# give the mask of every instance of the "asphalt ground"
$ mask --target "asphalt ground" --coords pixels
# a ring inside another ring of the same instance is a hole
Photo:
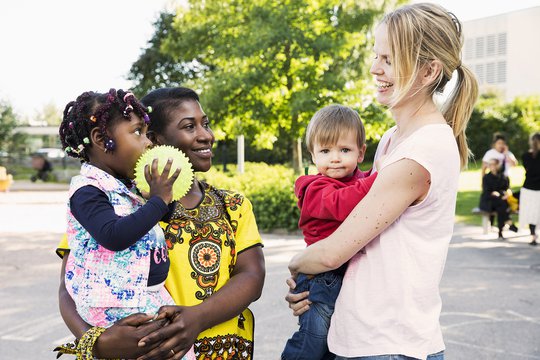
[[[484,236],[481,228],[457,224],[441,285],[443,304],[441,320],[446,347],[446,359],[480,359],[501,360],[540,359],[540,247],[528,246],[530,239],[524,230],[517,234],[507,232],[508,240],[498,241],[496,231]],[[15,183],[10,192],[0,194],[0,359],[54,359],[53,347],[72,338],[59,315],[57,301],[60,261],[53,251],[64,229],[65,205],[67,198],[67,185],[49,184]],[[299,236],[264,234],[267,275],[262,297],[251,306],[256,318],[255,360],[278,359],[286,340],[297,328],[297,319],[292,316],[284,299],[287,289],[285,281],[288,275],[287,264],[291,257],[305,246]]]

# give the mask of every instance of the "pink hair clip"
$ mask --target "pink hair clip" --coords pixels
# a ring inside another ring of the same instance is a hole
[[[131,96],[132,97],[135,95],[131,92],[127,92],[124,96],[123,98],[124,102],[128,103],[127,102],[127,98]]]

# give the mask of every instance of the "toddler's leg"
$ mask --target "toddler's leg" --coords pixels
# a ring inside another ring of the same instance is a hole
[[[309,298],[312,302],[310,306],[310,310],[300,316],[300,329],[288,340],[281,357],[282,360],[301,360],[305,359],[316,360],[329,360],[334,359],[334,355],[328,352],[327,337],[330,324],[330,319],[334,309],[334,304],[338,294],[341,283],[341,277],[331,273],[323,273],[309,280],[309,289],[310,293]],[[305,279],[299,277],[299,283]]]

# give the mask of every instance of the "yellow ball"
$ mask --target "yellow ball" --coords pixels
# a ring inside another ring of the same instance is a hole
[[[135,169],[135,181],[139,190],[143,192],[150,192],[150,187],[144,175],[144,169],[146,165],[151,166],[154,159],[158,158],[158,169],[161,174],[169,158],[173,160],[169,174],[172,175],[179,167],[181,170],[180,175],[174,183],[173,186],[173,200],[178,200],[186,194],[192,185],[194,176],[192,166],[185,154],[179,150],[171,146],[159,145],[161,146],[156,146],[144,152],[138,160]]]

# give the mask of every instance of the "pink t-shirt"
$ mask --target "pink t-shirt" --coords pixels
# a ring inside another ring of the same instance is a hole
[[[421,359],[445,349],[439,322],[441,307],[439,285],[446,259],[448,247],[453,231],[455,208],[460,166],[458,148],[451,128],[444,124],[434,124],[421,127],[395,147],[390,153],[384,154],[395,129],[391,129],[385,133],[379,145],[375,158],[386,155],[382,162],[381,169],[404,158],[415,160],[431,174],[431,186],[426,198],[420,203],[410,207],[389,227],[365,247],[365,253],[358,253],[350,261],[331,321],[328,341],[330,350],[340,356],[353,357],[392,354],[400,354]]]

